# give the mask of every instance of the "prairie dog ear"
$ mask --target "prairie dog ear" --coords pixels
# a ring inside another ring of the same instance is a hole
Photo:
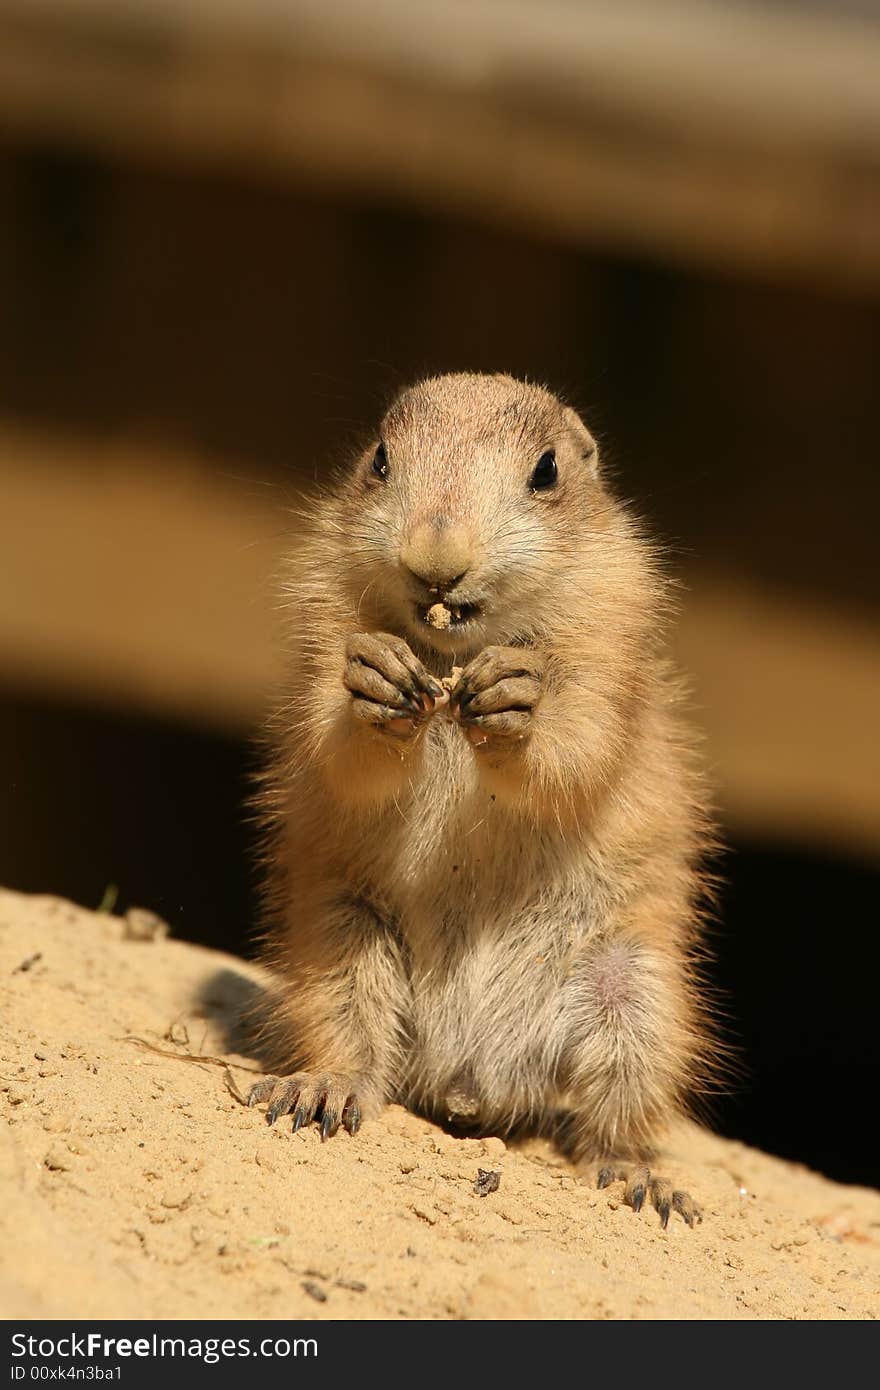
[[[564,411],[564,418],[566,425],[571,431],[581,449],[582,456],[591,476],[598,476],[598,450],[596,442],[578,414],[571,407],[565,406]]]

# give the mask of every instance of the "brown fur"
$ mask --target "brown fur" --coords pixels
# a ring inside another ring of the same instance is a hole
[[[594,442],[579,418],[547,391],[506,377],[455,375],[425,381],[399,395],[381,425],[388,466],[384,480],[371,467],[376,443],[309,509],[307,534],[290,555],[282,584],[290,643],[286,688],[274,719],[260,808],[267,827],[268,957],[281,983],[269,1027],[278,1066],[299,1071],[280,1114],[300,1100],[306,1120],[325,1109],[325,1132],[394,1098],[442,1118],[455,1114],[488,1131],[563,1122],[576,1154],[641,1160],[706,1077],[707,1043],[697,969],[701,865],[710,835],[694,741],[680,718],[681,687],[663,652],[669,593],[653,550],[601,477]],[[357,633],[402,638],[426,681],[465,668],[451,711],[435,712],[423,682],[419,704],[393,708]],[[440,593],[450,602],[480,604],[479,619],[465,630],[433,629],[418,616]],[[529,490],[534,465],[549,448],[555,450],[559,482],[546,492]]]

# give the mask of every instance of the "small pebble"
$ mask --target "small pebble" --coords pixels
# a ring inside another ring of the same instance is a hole
[[[125,914],[123,933],[123,940],[143,942],[150,942],[162,939],[168,935],[170,931],[168,924],[156,914],[145,908],[132,907]]]
[[[478,1169],[478,1174],[474,1184],[474,1190],[478,1196],[484,1197],[498,1190],[501,1182],[501,1173],[497,1171]]]

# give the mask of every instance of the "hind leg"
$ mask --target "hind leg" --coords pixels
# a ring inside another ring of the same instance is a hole
[[[403,1020],[408,1004],[408,986],[397,940],[367,903],[342,892],[319,910],[305,912],[276,945],[274,965],[283,982],[273,1016],[266,1022],[267,1046],[282,1072],[257,1082],[248,1095],[249,1106],[267,1103],[268,1124],[292,1113],[294,1131],[316,1120],[323,1140],[333,1137],[341,1128],[355,1135],[363,1119],[371,1118],[396,1089],[401,1063]]]
[[[701,1214],[689,1195],[649,1168],[658,1137],[679,1111],[692,1045],[674,958],[669,960],[631,936],[618,936],[593,947],[578,964],[567,981],[567,1015],[572,1021],[567,1054],[567,1079],[573,1107],[567,1125],[574,1156],[592,1161],[600,1189],[623,1180],[625,1201],[638,1213],[648,1197],[665,1227],[674,1211],[692,1227]]]

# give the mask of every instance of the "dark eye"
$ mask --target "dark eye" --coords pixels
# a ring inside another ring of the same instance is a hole
[[[540,458],[533,472],[529,485],[531,490],[543,490],[553,487],[557,480],[557,466],[554,451],[547,451]]]
[[[383,479],[387,477],[389,467],[386,453],[384,445],[380,443],[375,452],[372,463],[372,472],[377,476]]]

